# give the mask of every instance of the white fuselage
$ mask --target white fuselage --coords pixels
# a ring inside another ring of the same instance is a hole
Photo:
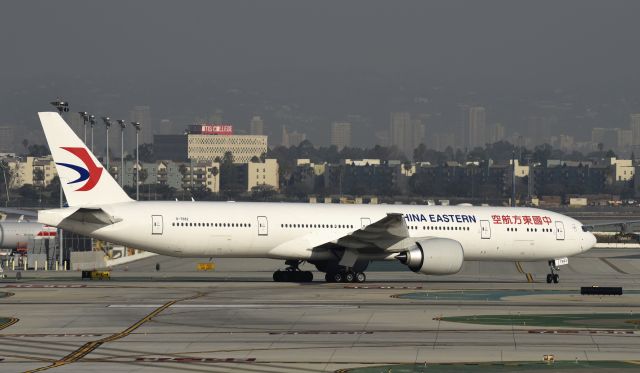
[[[63,209],[40,211],[39,221],[92,237],[161,254],[182,257],[252,257],[309,260],[335,260],[335,253],[323,243],[335,242],[340,238],[383,218],[389,213],[399,213],[404,215],[411,237],[383,252],[361,250],[361,259],[391,259],[395,254],[409,247],[421,238],[436,237],[448,238],[459,241],[464,248],[464,260],[521,261],[546,260],[571,256],[590,249],[595,243],[595,237],[590,232],[583,232],[581,223],[569,217],[549,211],[531,208],[401,205],[344,205],[322,204],[221,202],[130,202],[99,206],[118,222],[107,226],[62,219],[69,214]]]

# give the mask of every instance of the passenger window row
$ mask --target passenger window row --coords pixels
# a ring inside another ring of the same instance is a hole
[[[454,226],[453,227],[449,226],[423,226],[422,229],[425,230],[463,230],[467,231],[470,230],[470,227]],[[413,230],[418,230],[420,226],[408,226],[408,229]]]
[[[330,228],[347,229],[345,228],[353,229],[354,227],[353,225],[343,224],[281,224],[281,228]]]
[[[543,232],[553,232],[553,229],[549,228],[540,228],[540,231]],[[509,232],[517,232],[518,230],[518,228],[512,227],[508,227],[507,230]],[[538,232],[538,228],[526,228],[526,231],[529,232]]]
[[[552,233],[554,230],[550,228],[540,228],[540,231],[543,232],[548,232]],[[527,232],[538,232],[538,228],[527,228]]]
[[[173,222],[171,226],[188,227],[226,227],[230,228],[247,227],[253,226],[249,223],[200,223],[178,222]]]

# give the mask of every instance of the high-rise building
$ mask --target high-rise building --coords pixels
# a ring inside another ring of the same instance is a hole
[[[574,137],[568,135],[562,134],[560,135],[559,136],[559,146],[561,150],[565,151],[569,151],[574,149],[575,143]]]
[[[395,112],[391,113],[390,134],[390,145],[395,146],[408,157],[411,157],[413,149],[411,149],[413,142],[411,137],[413,136],[411,117],[409,112]]]
[[[628,151],[632,146],[632,141],[633,139],[632,134],[632,130],[628,129],[620,129],[617,131],[618,137],[617,145],[618,151]]]
[[[10,126],[0,126],[0,153],[10,153],[15,151],[15,132],[14,127]]]
[[[173,128],[173,123],[168,119],[162,119],[160,122],[159,128],[157,132],[157,134],[162,135],[168,135],[172,134]]]
[[[421,143],[425,143],[426,131],[426,127],[420,119],[412,119],[413,133],[413,137],[412,152],[413,154],[413,149],[417,148]]]
[[[141,124],[141,129],[139,142],[140,144],[149,143],[153,143],[153,137],[154,131],[151,119],[151,112],[149,106],[135,106],[131,111],[130,117],[131,121],[138,122]],[[133,144],[129,135],[128,142],[125,138],[125,146],[127,149],[131,149],[132,145],[135,146],[135,138],[133,138]]]
[[[250,122],[250,135],[264,135],[264,123],[263,119],[259,116],[253,116],[253,117]]]
[[[183,162],[188,161],[188,138],[183,134],[172,134],[168,135],[164,134],[154,134],[153,153],[155,160],[162,160],[179,161]]]
[[[486,111],[484,107],[477,106],[475,107],[470,107],[468,113],[468,141],[469,149],[472,149],[476,147],[484,147],[486,142]]]
[[[640,146],[640,113],[635,113],[630,115],[630,128],[632,132],[632,146]]]
[[[352,127],[351,123],[347,122],[332,122],[330,137],[331,145],[334,145],[340,150],[346,147],[351,147],[351,139]]]
[[[547,143],[550,141],[551,133],[551,129],[557,128],[558,124],[558,117],[555,115],[531,115],[526,118],[527,129],[526,130],[526,135],[533,140],[534,145]]]
[[[424,142],[425,134],[425,126],[420,119],[412,119],[410,113],[406,112],[396,112],[391,113],[390,134],[390,145],[395,146],[404,153],[407,158],[412,159],[414,150],[420,143]]]
[[[618,136],[619,128],[603,128],[597,127],[592,129],[591,139],[594,144],[602,144],[604,150],[608,150],[617,147],[618,143]]]
[[[489,125],[489,129],[487,138],[487,142],[492,144],[501,141],[505,139],[506,135],[505,127],[503,124],[499,123],[491,123],[493,124]]]
[[[297,146],[302,142],[306,140],[306,134],[295,131],[289,133],[284,125],[282,128],[282,146],[286,147]]]

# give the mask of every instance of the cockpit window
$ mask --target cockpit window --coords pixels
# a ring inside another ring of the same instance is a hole
[[[583,232],[588,232],[592,231],[593,226],[584,225],[581,227]]]

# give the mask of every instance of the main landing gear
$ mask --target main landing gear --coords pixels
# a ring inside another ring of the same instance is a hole
[[[303,262],[296,260],[288,260],[284,262],[288,266],[284,271],[278,270],[273,273],[273,280],[276,282],[313,282],[313,276],[312,272],[308,271],[303,271],[299,269],[299,265]]]
[[[559,283],[559,275],[554,271],[559,271],[559,269],[555,264],[554,260],[551,260],[548,262],[550,270],[551,273],[547,274],[546,280],[549,284],[553,282],[554,283]]]
[[[356,272],[348,270],[341,270],[334,272],[327,272],[325,276],[325,280],[330,283],[349,282],[362,283],[366,281],[366,277],[365,273],[361,272]]]

